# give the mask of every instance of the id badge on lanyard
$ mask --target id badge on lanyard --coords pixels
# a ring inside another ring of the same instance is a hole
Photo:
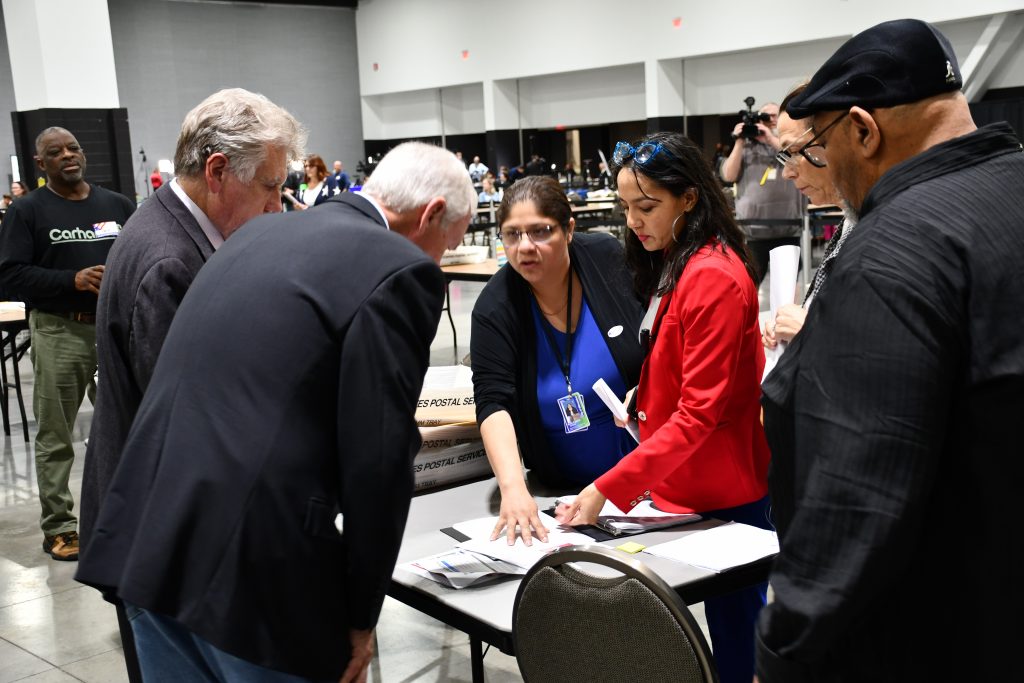
[[[573,341],[572,316],[572,289],[573,275],[570,263],[568,291],[566,337],[566,349],[564,355],[558,346],[550,329],[550,324],[543,320],[541,326],[549,344],[559,364],[567,385],[567,394],[557,399],[557,407],[562,418],[566,435],[587,430],[591,424],[586,411],[584,396],[579,392],[574,392],[571,385],[570,370]]]

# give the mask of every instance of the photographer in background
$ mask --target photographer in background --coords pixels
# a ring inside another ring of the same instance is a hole
[[[800,225],[758,225],[745,223],[751,219],[795,219],[801,217],[802,199],[794,184],[784,178],[774,157],[781,147],[776,132],[779,110],[777,103],[765,103],[755,115],[752,110],[754,99],[748,96],[745,101],[748,110],[739,112],[743,119],[734,128],[732,137],[735,141],[731,152],[721,164],[720,174],[725,183],[736,183],[736,215],[747,238],[747,243],[757,262],[759,282],[763,280],[768,268],[770,250],[781,245],[799,245]]]

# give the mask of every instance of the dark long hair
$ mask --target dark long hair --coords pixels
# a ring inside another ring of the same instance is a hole
[[[644,182],[653,183],[679,197],[692,187],[697,193],[697,203],[688,215],[685,228],[665,251],[648,252],[633,232],[627,229],[625,240],[626,261],[633,274],[634,286],[640,296],[646,298],[655,294],[664,295],[674,288],[688,260],[701,248],[709,242],[734,253],[743,263],[752,280],[756,282],[754,261],[711,166],[694,143],[680,134],[663,132],[649,135],[633,143],[633,147],[649,144],[662,146],[662,150],[645,163],[637,164],[632,157],[611,167],[614,176],[624,169],[634,173],[642,193]]]

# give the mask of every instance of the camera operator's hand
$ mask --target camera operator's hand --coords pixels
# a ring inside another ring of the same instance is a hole
[[[742,133],[744,126],[743,121],[739,121],[734,128],[731,135],[732,139],[737,143],[742,143],[746,140],[742,137]]]
[[[756,139],[761,142],[770,146],[777,151],[781,149],[781,142],[771,129],[764,124],[759,122],[756,125],[759,131],[759,134]]]

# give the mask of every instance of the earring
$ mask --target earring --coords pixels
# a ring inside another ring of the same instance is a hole
[[[678,244],[679,242],[677,238],[676,229],[676,225],[679,219],[686,216],[686,211],[678,215],[674,220],[671,227],[671,233],[673,241]],[[684,225],[685,228],[685,222]]]

